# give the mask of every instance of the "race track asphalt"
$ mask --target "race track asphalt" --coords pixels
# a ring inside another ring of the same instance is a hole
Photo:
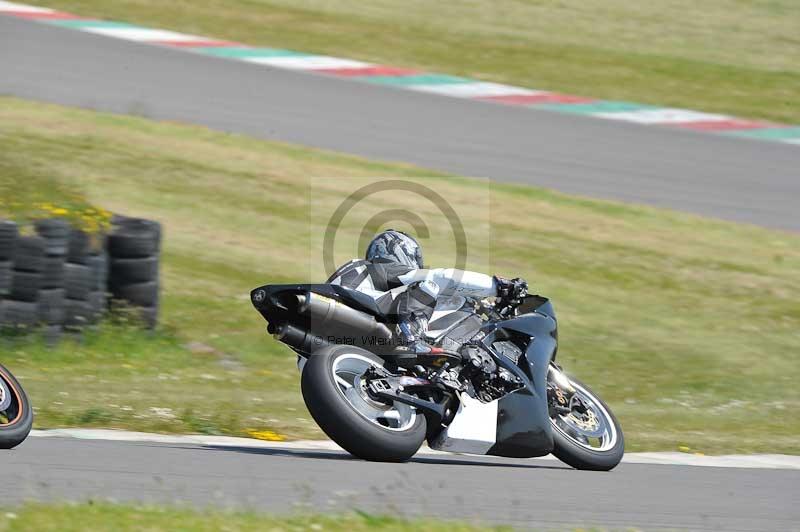
[[[325,148],[375,158],[407,162],[442,171],[542,186],[570,193],[649,204],[733,220],[793,230],[800,230],[800,149],[795,146],[589,118],[488,103],[468,101],[204,56],[177,50],[123,41],[0,15],[0,93],[94,109],[202,124],[216,129]]]
[[[50,438],[31,438],[17,449],[0,453],[0,499],[6,509],[26,500],[108,500],[165,504],[173,503],[285,513],[301,510],[342,512],[353,509],[408,516],[423,515],[487,523],[503,523],[524,527],[599,526],[616,529],[624,528],[746,531],[797,530],[800,522],[800,470],[775,470],[631,464],[623,464],[610,473],[575,471],[554,460],[525,460],[458,456],[422,455],[405,464],[368,463],[336,451],[264,449]]]

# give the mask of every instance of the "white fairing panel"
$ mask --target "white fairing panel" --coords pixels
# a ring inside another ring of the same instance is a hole
[[[461,405],[451,424],[431,443],[431,447],[438,450],[458,453],[479,454],[486,454],[496,442],[498,403],[498,399],[488,403],[483,403],[471,397],[464,392],[460,396]]]

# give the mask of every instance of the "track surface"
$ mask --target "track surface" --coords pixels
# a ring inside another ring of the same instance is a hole
[[[0,498],[6,507],[25,500],[85,500],[89,498],[156,503],[186,503],[290,513],[299,506],[318,511],[345,511],[353,508],[411,516],[422,515],[529,526],[582,525],[703,530],[796,530],[800,521],[800,471],[623,464],[611,473],[579,472],[550,461],[421,456],[406,464],[377,464],[356,460],[341,452],[208,447],[50,438],[31,438],[16,450],[0,454]]]
[[[703,134],[468,101],[247,64],[175,50],[122,41],[18,19],[0,16],[0,93],[70,105],[202,124],[216,129],[315,146],[377,158],[409,162],[439,170],[548,187],[571,193],[644,203],[740,221],[794,230],[800,229],[797,199],[800,195],[800,150],[795,146]]]

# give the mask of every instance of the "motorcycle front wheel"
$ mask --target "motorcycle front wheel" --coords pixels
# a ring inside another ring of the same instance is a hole
[[[554,446],[552,454],[562,461],[579,470],[609,471],[619,464],[624,454],[624,440],[621,426],[609,407],[583,383],[572,377],[567,377],[552,366],[550,375],[555,377],[553,384],[559,389],[572,388],[568,393],[570,413],[566,414],[556,414],[550,419],[553,430]],[[568,380],[568,386],[559,386],[558,382],[564,379]]]
[[[302,392],[307,408],[321,429],[335,442],[354,456],[371,461],[400,462],[409,460],[419,449],[426,436],[426,419],[411,406],[397,402],[389,404],[374,400],[368,394],[363,376],[369,368],[383,366],[383,359],[365,350],[354,346],[339,345],[322,348],[311,355],[304,366],[301,381]]]
[[[27,397],[20,384],[7,368],[0,364],[0,449],[10,449],[22,443],[27,437],[31,430],[33,422],[33,412]]]

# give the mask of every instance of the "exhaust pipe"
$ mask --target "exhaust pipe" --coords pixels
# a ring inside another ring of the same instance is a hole
[[[338,344],[353,345],[370,348],[374,350],[391,346],[392,333],[387,326],[379,322],[371,315],[354,309],[335,300],[312,292],[296,295],[297,313],[305,319],[301,326],[286,324],[280,325],[276,331],[276,337],[281,341],[304,351],[312,351],[323,345]]]
[[[280,341],[305,353],[309,353],[325,345],[328,345],[324,338],[312,334],[307,331],[290,324],[285,323],[278,326],[273,335],[275,339]]]

